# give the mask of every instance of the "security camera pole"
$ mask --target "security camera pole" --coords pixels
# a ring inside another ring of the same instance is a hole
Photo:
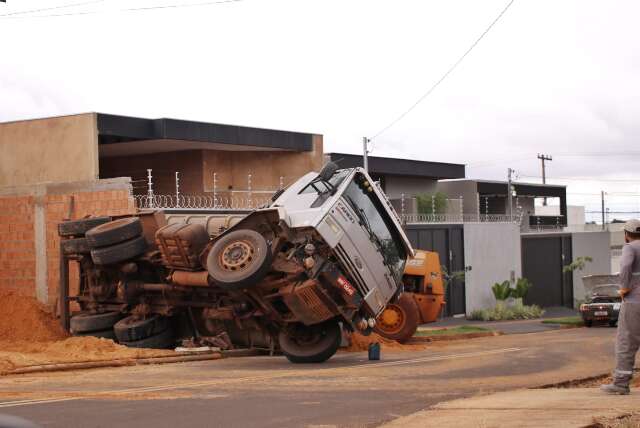
[[[512,174],[514,170],[510,168],[508,168],[508,186],[507,190],[508,210],[509,221],[513,220],[512,199]]]

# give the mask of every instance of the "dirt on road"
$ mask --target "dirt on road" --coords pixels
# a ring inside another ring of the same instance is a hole
[[[6,374],[17,368],[46,364],[59,363],[100,361],[118,359],[133,359],[162,356],[175,355],[173,351],[128,348],[117,344],[110,340],[93,337],[68,337],[48,308],[38,303],[35,298],[6,292],[0,294],[0,374]]]

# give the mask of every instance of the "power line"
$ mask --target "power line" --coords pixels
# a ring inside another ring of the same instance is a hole
[[[157,6],[126,8],[114,10],[113,12],[132,12],[153,10],[182,8],[191,7],[196,7],[230,3],[235,3],[245,1],[243,0],[219,0],[215,1],[210,1],[197,3],[179,4],[173,4]],[[89,11],[82,11],[56,14],[42,15],[16,16],[10,16],[0,15],[0,18],[9,19],[39,18],[62,17],[99,14],[112,11],[102,11],[93,10]],[[32,11],[24,13],[33,13]]]
[[[434,83],[429,90],[425,93],[403,113],[374,135],[371,139],[373,140],[393,126],[401,120],[414,109],[436,89],[455,69],[471,52],[501,18],[515,1],[516,0],[510,0],[509,2],[492,22],[455,63],[443,74],[441,78]]]
[[[0,15],[0,17],[14,16],[17,15],[37,13],[42,12],[60,9],[81,6],[103,2],[105,0],[93,0],[91,1],[87,1],[79,3],[68,4],[51,7],[29,10],[12,12]]]

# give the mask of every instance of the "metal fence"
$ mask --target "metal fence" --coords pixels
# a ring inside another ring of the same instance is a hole
[[[511,223],[522,224],[522,215],[515,215],[511,216],[507,215],[483,214],[402,214],[401,218],[403,222],[408,224],[427,223],[440,223],[444,224],[457,223]]]
[[[226,197],[207,195],[157,195],[133,195],[137,208],[142,209],[185,210],[252,210],[268,204],[272,196],[256,195],[230,196]]]

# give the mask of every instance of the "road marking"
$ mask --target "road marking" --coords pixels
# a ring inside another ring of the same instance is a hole
[[[85,396],[56,398],[46,398],[26,400],[20,400],[0,402],[0,408],[44,404],[68,401],[92,399],[119,394],[125,395],[130,394],[187,389],[225,384],[267,380],[295,376],[344,371],[367,368],[383,368],[401,365],[475,357],[508,353],[522,351],[524,348],[504,348],[493,350],[425,357],[403,360],[373,363],[366,363],[347,366],[322,368],[315,370],[294,370],[282,372],[276,372],[261,376],[254,376],[231,379],[219,379],[179,384],[171,384],[116,390],[102,391],[90,393]]]

